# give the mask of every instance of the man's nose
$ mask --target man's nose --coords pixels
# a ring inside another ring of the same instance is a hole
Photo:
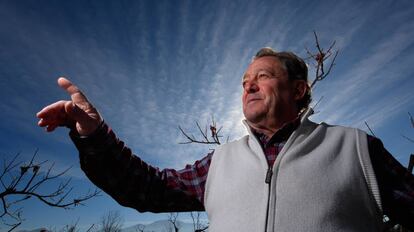
[[[259,89],[259,87],[256,81],[252,80],[253,81],[247,81],[245,84],[244,88],[247,93],[253,93],[258,91]]]

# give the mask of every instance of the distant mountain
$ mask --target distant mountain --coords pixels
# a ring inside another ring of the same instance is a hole
[[[160,220],[149,224],[139,224],[132,226],[124,228],[123,228],[121,232],[138,232],[137,227],[139,225],[144,225],[145,227],[144,232],[167,232],[174,231],[168,229],[171,224],[168,220]],[[194,232],[192,223],[187,223],[180,221],[178,221],[179,225],[179,232]],[[16,232],[40,232],[45,230],[49,231],[44,228],[37,228],[39,229],[29,230],[19,230]],[[97,232],[101,232],[99,229]],[[84,231],[79,231],[82,232]]]
[[[145,224],[145,232],[152,232],[150,231],[157,232],[168,232],[171,230],[168,230],[169,226],[172,226],[170,222],[167,220],[160,220],[154,222],[150,224]],[[191,223],[186,223],[178,220],[180,232],[193,232],[193,224]],[[129,227],[122,229],[122,232],[137,232],[136,227],[141,224],[137,224],[137,225]]]

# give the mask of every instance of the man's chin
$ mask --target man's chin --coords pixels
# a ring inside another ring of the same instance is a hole
[[[263,120],[264,116],[265,115],[261,112],[245,112],[244,115],[247,121],[250,123],[256,124],[261,122]]]

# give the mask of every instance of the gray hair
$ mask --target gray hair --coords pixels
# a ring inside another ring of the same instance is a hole
[[[304,80],[307,84],[307,89],[305,94],[303,98],[297,101],[297,106],[299,111],[306,109],[309,105],[312,99],[311,94],[311,90],[310,86],[308,82],[308,69],[306,63],[302,59],[292,52],[277,52],[269,47],[264,47],[259,50],[253,58],[253,61],[261,57],[270,56],[277,58],[281,63],[283,68],[287,71],[289,80]]]

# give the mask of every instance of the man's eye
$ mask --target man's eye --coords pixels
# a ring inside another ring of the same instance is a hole
[[[271,77],[270,74],[266,73],[259,73],[258,76],[259,79],[266,79]]]

